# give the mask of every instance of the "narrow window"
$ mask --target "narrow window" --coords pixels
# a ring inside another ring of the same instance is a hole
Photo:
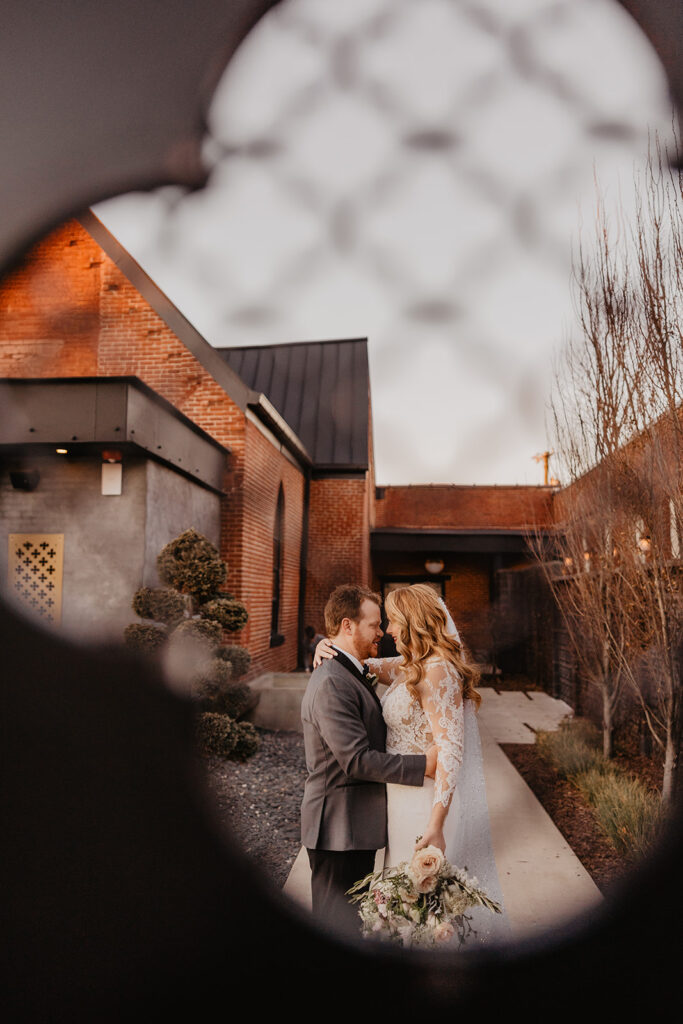
[[[280,613],[282,582],[282,551],[284,527],[284,492],[281,484],[279,491],[276,510],[273,537],[273,569],[271,623],[271,634],[270,643],[271,647],[278,646],[284,642],[284,637],[280,633]]]

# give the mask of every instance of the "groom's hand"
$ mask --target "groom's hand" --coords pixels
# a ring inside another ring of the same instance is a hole
[[[425,777],[434,778],[437,766],[438,752],[438,748],[436,744],[431,745],[426,752],[426,758]]]

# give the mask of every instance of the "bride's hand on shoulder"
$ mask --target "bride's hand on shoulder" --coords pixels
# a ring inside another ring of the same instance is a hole
[[[320,666],[324,660],[328,660],[337,656],[337,652],[326,637],[317,644],[315,649],[313,661],[313,667],[314,669]]]

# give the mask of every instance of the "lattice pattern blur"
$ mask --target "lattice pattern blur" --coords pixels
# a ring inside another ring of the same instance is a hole
[[[61,623],[64,535],[60,534],[10,534],[9,539],[8,581],[10,591],[34,613],[53,625]]]
[[[210,112],[207,157],[215,166],[210,190],[180,199],[179,190],[162,190],[153,204],[138,196],[127,217],[107,221],[155,277],[213,344],[230,345],[369,335],[379,477],[417,482],[416,458],[426,479],[449,475],[462,479],[463,458],[488,461],[487,479],[509,480],[507,444],[524,445],[526,462],[543,441],[543,405],[548,386],[548,344],[557,340],[570,309],[570,246],[579,224],[579,200],[589,220],[594,206],[593,161],[612,190],[616,165],[630,181],[633,163],[646,152],[648,126],[666,127],[669,116],[663,73],[637,28],[613,0],[286,0],[254,28],[225,75]],[[410,403],[424,418],[427,432],[450,434],[451,450],[426,445],[412,422],[396,423],[395,409]],[[440,413],[464,380],[455,413]],[[410,351],[411,373],[404,374],[399,362]],[[404,477],[398,459],[414,467]]]

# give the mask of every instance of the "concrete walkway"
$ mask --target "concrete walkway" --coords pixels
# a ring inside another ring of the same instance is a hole
[[[515,938],[538,934],[594,906],[602,900],[601,893],[535,796],[500,748],[499,743],[534,743],[534,729],[554,730],[571,710],[568,705],[541,692],[497,692],[491,688],[479,688],[483,698],[479,716],[486,788],[495,858],[512,933]],[[310,909],[310,871],[305,850],[301,849],[283,889],[289,897]]]

